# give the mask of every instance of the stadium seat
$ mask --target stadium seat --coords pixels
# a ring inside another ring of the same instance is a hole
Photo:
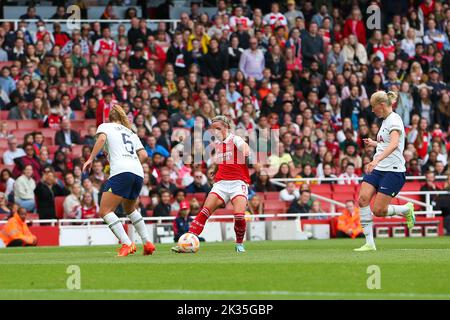
[[[86,124],[85,124],[84,120],[72,120],[71,123],[71,129],[73,130],[77,130],[75,131],[80,130],[86,128]]]
[[[64,210],[63,205],[65,198],[65,196],[56,196],[54,200],[56,217],[58,219],[62,219],[64,216]]]
[[[85,111],[73,111],[75,114],[75,120],[83,120],[85,119]],[[84,120],[83,122],[84,125]]]
[[[8,118],[9,111],[5,110],[1,110],[0,113],[0,120],[7,120]]]
[[[402,189],[402,191],[419,191],[423,183],[416,181],[407,181],[404,185]]]
[[[82,153],[82,148],[85,146],[81,145],[73,145],[71,146],[72,152],[72,156],[75,157],[81,157]]]
[[[6,138],[0,138],[0,148],[3,149],[7,149],[8,147],[8,142]],[[1,154],[3,155],[3,151]]]
[[[332,186],[332,190],[333,192],[342,193],[354,193],[355,191],[355,185],[345,185],[333,184]]]
[[[278,192],[267,192],[264,194],[265,200],[279,200],[280,198],[280,193]]]
[[[21,130],[27,130],[29,131],[36,130],[42,127],[42,123],[40,121],[34,120],[20,120],[17,125],[17,128]]]
[[[8,120],[4,121],[7,125],[8,130],[14,130],[18,128],[18,121],[11,120]]]
[[[193,196],[194,197],[202,204],[205,200],[206,198],[206,194],[204,193],[194,193]]]
[[[280,201],[265,201],[263,205],[264,207],[264,213],[285,213],[286,209],[286,206],[284,202]]]
[[[141,202],[143,206],[146,207],[150,204],[151,204],[152,200],[151,202],[151,197],[149,196],[140,196],[139,198],[140,204]]]
[[[354,193],[346,193],[348,194],[340,193],[334,193],[333,195],[332,193],[332,198],[337,201],[344,203],[349,200],[354,200]]]
[[[329,184],[311,184],[310,187],[311,192],[314,193],[320,194],[327,193],[331,193],[331,185]]]

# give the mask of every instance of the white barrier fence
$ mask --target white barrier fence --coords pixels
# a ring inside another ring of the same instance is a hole
[[[401,191],[396,197],[405,201],[411,202],[416,205],[423,207],[428,212],[427,217],[434,217],[433,210],[433,204],[431,198],[434,195],[449,195],[450,191]],[[342,180],[338,178],[271,178],[270,181],[277,185],[285,187],[287,182],[305,182],[309,184],[312,182],[314,183],[329,182],[338,182]],[[313,197],[319,200],[327,202],[331,204],[331,211],[336,212],[335,206],[345,207],[345,204],[341,202],[335,200],[315,193],[311,193],[312,197]],[[407,176],[406,180],[424,180],[427,178],[424,176]],[[425,197],[425,201],[421,201],[410,197],[412,195],[420,195]],[[436,180],[443,180],[447,179],[447,176],[435,176]],[[351,180],[362,181],[363,177],[358,177]]]
[[[310,238],[319,239],[330,239],[330,226],[326,218],[339,216],[341,213],[295,213],[289,214],[281,213],[275,214],[247,215],[247,231],[246,235],[248,241],[274,240],[306,240]],[[114,245],[119,242],[102,219],[49,219],[45,220],[32,220],[33,225],[49,224],[59,228],[59,246],[66,246]],[[201,235],[207,242],[228,241],[235,239],[234,222],[218,221],[234,219],[234,215],[213,215],[210,219]],[[175,216],[168,217],[147,217],[143,219],[148,222],[153,222],[146,225],[150,238],[157,243],[174,243],[172,225]],[[121,218],[122,223],[128,224],[127,229],[131,240],[138,244],[142,242],[128,218]],[[441,211],[420,211],[417,215],[441,214]],[[301,217],[316,219],[315,223],[302,223]],[[275,218],[292,218],[289,220],[279,220]],[[1,225],[7,221],[0,221]],[[320,223],[323,218],[324,222]]]

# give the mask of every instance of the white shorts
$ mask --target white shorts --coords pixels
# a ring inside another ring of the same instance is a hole
[[[248,201],[248,185],[244,181],[240,180],[222,180],[215,183],[214,184],[210,192],[211,193],[217,195],[225,204],[239,196],[243,196]]]

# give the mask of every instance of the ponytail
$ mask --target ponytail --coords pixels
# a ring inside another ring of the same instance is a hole
[[[388,104],[391,108],[392,107],[397,103],[398,95],[397,93],[393,91],[389,91],[388,93],[387,91]]]
[[[383,91],[378,91],[373,94],[372,95],[370,99],[370,104],[373,105],[377,105],[381,103],[385,103],[390,107],[392,107],[396,105],[398,97],[398,95],[396,92],[392,91],[387,92],[387,93]]]
[[[130,130],[132,130],[132,127],[130,122],[126,114],[121,106],[116,104],[112,108],[109,114],[109,118],[110,122],[119,122],[124,126]]]

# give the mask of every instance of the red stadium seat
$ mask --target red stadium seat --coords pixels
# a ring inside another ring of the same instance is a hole
[[[80,130],[86,128],[86,124],[85,124],[84,120],[72,120],[71,122],[71,126],[72,130]]]
[[[193,196],[200,202],[198,203],[202,203],[204,202],[206,198],[206,194],[204,193],[194,193]]]
[[[47,147],[49,154],[55,154],[56,152],[57,150],[58,152],[59,146],[57,145],[48,145]]]
[[[14,61],[3,61],[1,62],[0,63],[0,69],[4,67],[11,67],[14,63]]]
[[[8,147],[8,142],[6,138],[0,138],[0,148],[5,149],[9,148]],[[4,154],[2,153],[1,153],[2,155]]]
[[[266,192],[264,195],[265,199],[268,200],[275,200],[275,201],[280,199],[280,193],[278,192]]]
[[[84,120],[85,118],[85,111],[73,111],[75,115],[75,120]]]
[[[71,146],[72,151],[72,155],[75,157],[81,157],[82,153],[82,148],[85,146],[81,145],[75,145]]]
[[[64,216],[64,210],[63,205],[65,198],[65,196],[56,196],[54,200],[55,207],[55,211],[57,219],[62,219]]]
[[[140,196],[139,198],[140,204],[141,202],[143,206],[146,207],[150,204],[151,204],[151,197],[149,196]]]
[[[320,194],[325,193],[331,193],[331,185],[329,184],[311,184],[310,187],[311,192],[314,193]]]
[[[336,194],[332,194],[332,198],[337,201],[344,203],[349,200],[354,200],[355,196],[354,193],[346,193],[348,194],[340,193],[334,193]]]
[[[332,186],[333,192],[344,193],[354,193],[355,191],[355,185],[345,185],[333,184]]]
[[[265,201],[263,205],[264,207],[264,213],[285,213],[286,211],[286,206],[284,202],[280,201]]]
[[[7,120],[8,118],[9,111],[5,110],[1,110],[0,113],[0,120]]]
[[[18,128],[18,124],[17,123],[19,122],[12,120],[8,120],[4,121],[7,125],[8,130],[16,130]]]
[[[416,181],[407,181],[404,185],[402,189],[402,191],[419,191],[423,183]]]
[[[36,131],[40,128],[42,127],[42,123],[37,120],[20,120],[18,123],[17,127],[21,130],[27,130],[32,131],[30,130]]]
[[[8,165],[2,164],[0,167],[0,171],[1,171],[5,169],[7,169],[11,171],[12,172],[15,166],[14,164],[12,165]]]

